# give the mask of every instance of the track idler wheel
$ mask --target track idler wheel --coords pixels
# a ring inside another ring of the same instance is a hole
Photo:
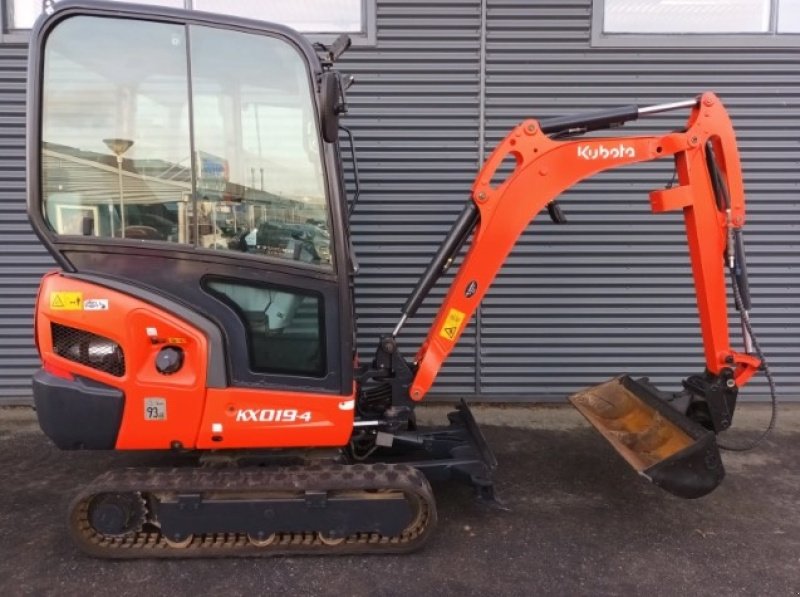
[[[128,493],[100,493],[92,499],[88,507],[88,516],[91,526],[101,534],[111,537],[123,537],[140,531],[145,521],[146,515],[146,505],[140,493],[132,492]]]

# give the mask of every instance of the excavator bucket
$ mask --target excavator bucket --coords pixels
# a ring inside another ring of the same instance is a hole
[[[581,413],[611,444],[635,470],[666,491],[683,498],[696,498],[704,496],[718,486],[725,475],[714,433],[679,412],[660,396],[660,392],[645,379],[635,380],[626,374],[573,394],[569,399]]]

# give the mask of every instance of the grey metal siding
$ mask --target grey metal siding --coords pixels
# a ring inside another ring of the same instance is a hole
[[[480,72],[479,62],[481,0],[379,1],[377,5],[377,45],[372,48],[355,47],[340,67],[357,78],[349,96],[350,110],[346,123],[352,127],[357,140],[362,196],[353,218],[353,238],[361,268],[356,284],[359,342],[364,360],[374,353],[379,335],[390,332],[398,320],[402,303],[467,200],[478,160]],[[440,393],[476,394],[475,373],[476,350],[474,321],[443,369],[434,389]],[[411,358],[425,335],[446,288],[446,283],[439,284],[400,337],[400,349]]]
[[[353,220],[354,241],[361,266],[356,288],[361,358],[369,358],[379,335],[392,329],[407,294],[466,199],[480,159],[482,129],[487,152],[517,120],[637,101],[642,104],[685,98],[705,89],[717,90],[731,110],[740,137],[749,202],[747,235],[754,300],[753,320],[775,368],[782,397],[800,397],[798,243],[794,240],[798,224],[800,140],[800,69],[794,49],[591,48],[591,0],[436,0],[377,0],[377,44],[352,48],[341,68],[356,75],[347,121],[356,135],[363,195]],[[568,192],[561,203],[571,223],[556,228],[546,217],[537,219],[521,240],[488,295],[476,321],[472,322],[434,387],[434,395],[465,395],[498,400],[563,397],[564,393],[623,371],[648,375],[674,389],[682,376],[701,370],[702,354],[681,217],[650,214],[647,191],[664,185],[673,174],[667,161],[604,173]],[[0,403],[30,400],[29,377],[37,362],[32,343],[32,309],[38,278],[52,263],[26,224],[24,185],[24,93],[26,48],[21,45],[0,45],[0,228],[0,318],[4,341],[0,349]],[[443,281],[401,335],[401,350],[413,356],[447,287]],[[658,117],[631,127],[631,131],[667,130],[680,125],[681,118]],[[748,387],[746,397],[762,396],[765,386],[759,381]],[[486,50],[485,73],[480,70],[482,41]],[[481,17],[485,7],[486,30],[482,40]]]
[[[591,48],[591,0],[532,1],[488,0],[487,18],[486,127],[489,147],[514,123],[525,116],[538,117],[628,103],[650,104],[690,97],[703,90],[715,90],[729,108],[740,139],[748,203],[748,225],[746,231],[754,304],[753,321],[774,368],[782,397],[799,396],[800,280],[797,267],[800,188],[800,69],[795,48],[686,48],[677,36],[674,48]],[[646,164],[599,175],[565,194],[562,205],[571,223],[557,228],[541,217],[529,228],[483,305],[481,337],[481,392],[490,395],[559,395],[623,371],[646,375],[676,390],[682,376],[702,369],[702,352],[681,215],[650,213],[647,192],[663,186],[672,177],[671,163],[661,164]],[[665,131],[680,125],[684,117],[663,116],[628,127],[631,131]],[[761,377],[744,390],[747,397],[763,396],[766,389]]]
[[[2,336],[0,347],[0,404],[30,400],[30,377],[38,362],[33,343],[33,304],[40,276],[49,268],[53,268],[53,261],[40,246],[27,221],[26,208],[24,151],[25,145],[25,95],[27,48],[23,45],[5,45],[0,48],[0,332]]]

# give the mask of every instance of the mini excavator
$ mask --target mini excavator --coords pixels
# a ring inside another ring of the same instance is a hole
[[[641,476],[678,497],[698,498],[714,490],[725,476],[716,435],[731,426],[738,391],[762,368],[763,356],[752,333],[744,244],[745,202],[739,155],[731,120],[713,92],[662,105],[628,106],[518,123],[495,148],[475,178],[471,195],[405,304],[396,327],[380,338],[373,359],[359,363],[355,345],[353,284],[357,266],[349,235],[349,211],[342,161],[351,133],[340,124],[351,80],[334,67],[350,40],[314,45],[284,26],[192,11],[81,0],[63,3],[35,24],[30,45],[27,154],[30,222],[60,269],[43,276],[36,304],[35,335],[42,366],[32,378],[36,410],[42,431],[61,449],[165,451],[181,455],[181,466],[108,471],[78,492],[68,511],[69,530],[79,546],[92,556],[116,558],[409,552],[424,545],[438,520],[430,481],[457,479],[473,486],[479,499],[493,501],[496,460],[463,400],[454,408],[445,427],[418,426],[414,414],[524,229],[545,208],[555,224],[566,221],[557,199],[562,192],[597,173],[651,160],[673,160],[676,180],[649,194],[652,212],[683,212],[704,350],[704,370],[683,380],[681,392],[662,392],[647,379],[621,375],[575,394],[569,399]],[[466,251],[423,344],[409,360],[403,356],[399,339],[403,327],[464,247]],[[684,128],[656,136],[590,135],[670,110],[689,113]],[[729,339],[727,269],[743,328],[743,349],[735,351]],[[515,168],[497,184],[492,180],[509,157]]]

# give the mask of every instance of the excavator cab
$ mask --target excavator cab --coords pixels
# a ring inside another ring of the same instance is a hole
[[[324,133],[338,135],[337,118],[343,102],[339,76],[303,36],[280,25],[214,18],[199,13],[92,3],[65,3],[33,33],[30,119],[30,216],[35,229],[63,270],[45,281],[38,315],[39,349],[57,359],[70,359],[118,387],[124,381],[123,430],[141,422],[125,419],[143,409],[146,396],[165,394],[181,375],[151,372],[161,350],[180,355],[182,375],[200,359],[190,374],[212,388],[282,388],[315,397],[295,406],[300,413],[316,410],[327,413],[323,420],[341,419],[339,404],[353,395],[353,308],[349,281],[352,267],[338,144]],[[190,304],[195,327],[210,329],[208,356],[188,334],[156,319],[134,334],[125,319],[131,314],[112,299],[112,291],[148,302],[145,292],[161,294],[158,303],[174,313]],[[122,381],[108,372],[89,335],[102,339],[126,363]],[[151,447],[157,427],[119,435],[108,448]],[[61,444],[86,444],[79,418],[92,414],[71,408],[71,432],[62,431]],[[341,444],[350,433],[350,425],[329,425],[313,438],[314,442]],[[188,398],[174,414],[198,425],[204,401]],[[184,434],[167,428],[159,442],[194,445],[197,430],[188,425]],[[155,384],[146,390],[136,390],[143,374]],[[266,445],[284,445],[286,437],[260,440]],[[114,279],[113,287],[95,288],[91,284]],[[230,400],[221,398],[216,408],[224,414]],[[47,418],[48,406],[42,402],[40,412]],[[56,336],[49,330],[70,330]],[[309,443],[308,437],[290,443]]]

